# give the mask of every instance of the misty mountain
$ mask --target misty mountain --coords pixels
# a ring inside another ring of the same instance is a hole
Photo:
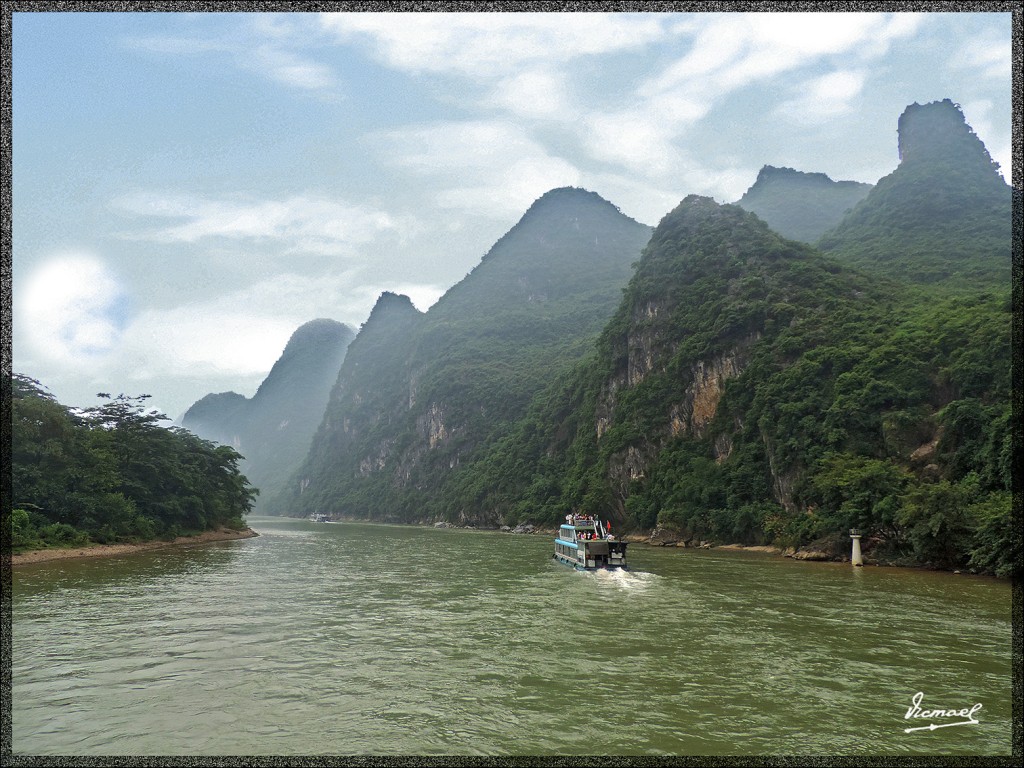
[[[736,204],[764,219],[772,229],[788,238],[813,244],[827,231],[835,227],[851,209],[871,191],[873,185],[852,181],[834,181],[822,173],[807,173],[788,168],[779,168],[767,165],[760,170],[755,182]]]
[[[983,143],[968,125],[958,105],[947,99],[923,105],[910,104],[898,120],[898,148],[900,163],[892,173],[878,181],[874,188],[836,227],[821,238],[818,247],[846,263],[878,273],[918,283],[933,283],[1005,286],[1010,278],[1012,225],[1010,188],[1003,180]]]
[[[623,530],[659,530],[660,541],[808,545],[838,553],[848,548],[848,528],[870,530],[872,547],[894,560],[1006,570],[1012,561],[1009,506],[1013,451],[1010,434],[1009,292],[953,295],[915,290],[842,267],[812,248],[781,238],[759,218],[734,206],[691,195],[659,223],[615,314],[596,344],[596,353],[542,391],[520,421],[478,461],[454,478],[465,504],[457,513],[483,523],[555,523],[571,511],[596,512]]]
[[[346,325],[329,319],[317,319],[304,324],[293,333],[281,355],[251,400],[233,392],[206,395],[190,407],[182,419],[182,426],[203,438],[232,446],[246,458],[241,467],[251,484],[260,489],[261,497],[256,500],[256,509],[260,510],[267,498],[276,493],[306,455],[311,439],[322,419],[329,395],[355,333]]]
[[[536,392],[591,349],[594,340],[615,309],[634,262],[651,232],[595,193],[566,187],[546,193],[531,206],[518,223],[491,248],[478,265],[422,316],[402,297],[385,294],[351,346],[309,455],[277,508],[294,515],[316,511],[397,520],[416,520],[444,515],[450,504],[446,489],[449,476],[505,431],[510,422],[520,417]]]
[[[663,219],[653,233],[593,193],[562,188],[543,195],[467,277],[424,314],[405,298],[385,293],[350,348],[308,457],[273,507],[292,516],[315,512],[399,522],[440,520],[486,526],[524,522],[553,525],[571,510],[597,513],[623,530],[658,531],[660,540],[692,544],[702,540],[843,551],[851,527],[866,530],[865,548],[894,561],[1010,573],[1022,547],[1009,516],[1012,470],[1022,459],[1011,438],[1010,329],[1012,312],[1008,276],[1009,198],[990,158],[952,102],[910,107],[900,120],[900,167],[876,185],[822,242],[828,253],[778,234],[757,214],[691,194]],[[797,186],[822,182],[785,172]]]

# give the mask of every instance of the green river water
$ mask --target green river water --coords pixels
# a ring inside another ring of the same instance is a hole
[[[551,561],[552,537],[394,526],[252,518],[258,538],[125,556],[59,561],[15,568],[13,579],[13,747],[15,754],[122,755],[587,755],[835,755],[1009,755],[1011,732],[1011,588],[1004,582],[966,575],[794,561],[760,553],[630,547],[630,572],[578,573]],[[905,718],[917,691],[924,710],[970,708],[979,703],[975,724],[951,725],[964,717]],[[947,726],[907,733],[907,727]]]

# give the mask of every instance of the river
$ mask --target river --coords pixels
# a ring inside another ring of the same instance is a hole
[[[118,755],[795,755],[1009,755],[1011,735],[1011,587],[993,579],[924,571],[797,562],[762,553],[630,547],[630,573],[578,573],[551,561],[552,538],[479,531],[251,518],[259,538],[121,556],[48,562],[14,569],[12,603],[13,747],[15,754]],[[977,708],[973,724],[961,716],[905,717],[919,691],[922,710]]]

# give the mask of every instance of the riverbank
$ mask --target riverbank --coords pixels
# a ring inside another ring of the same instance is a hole
[[[653,530],[636,530],[618,536],[622,541],[654,548],[715,550],[767,554],[798,561],[838,563],[850,563],[850,555],[835,551],[823,541],[814,542],[799,548],[764,545],[747,545],[736,543],[721,544],[699,539],[683,539],[677,534],[661,527]],[[350,522],[366,524],[409,525],[434,528],[497,532],[516,535],[557,536],[559,532],[558,528],[522,523],[513,528],[507,525],[499,527],[491,526],[459,525],[444,521],[423,520],[411,522],[373,520],[338,514],[331,522]],[[980,572],[974,568],[959,569],[940,567],[927,563],[919,563],[878,557],[870,549],[863,552],[863,565],[947,572],[958,575],[965,574],[1000,580],[1004,579],[988,572]]]
[[[222,541],[251,538],[260,535],[250,528],[236,530],[223,527],[215,531],[211,530],[192,536],[180,536],[170,541],[152,541],[135,544],[126,543],[112,544],[96,544],[79,547],[41,549],[11,555],[12,566],[75,558],[111,556],[134,553],[174,546],[194,545]]]

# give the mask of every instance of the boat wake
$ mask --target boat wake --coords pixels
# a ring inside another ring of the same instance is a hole
[[[623,590],[641,590],[649,588],[659,577],[655,574],[647,572],[616,569],[609,570],[603,569],[590,572],[593,577],[603,583],[607,583]]]

